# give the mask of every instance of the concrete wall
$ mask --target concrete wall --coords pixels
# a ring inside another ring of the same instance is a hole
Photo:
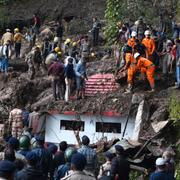
[[[81,138],[84,134],[85,135],[89,136],[91,143],[95,143],[96,142],[103,137],[103,133],[98,132],[94,132],[96,131],[96,122],[108,122],[121,123],[121,133],[104,133],[104,137],[107,137],[108,140],[111,140],[113,138],[121,138],[124,128],[126,120],[126,118],[124,117],[107,117],[103,116],[103,117],[91,116],[83,115],[81,116],[80,117],[81,121],[85,121],[85,127],[84,131],[80,131],[80,136]],[[66,115],[61,114],[57,115],[49,116],[47,118],[46,124],[46,128],[45,141],[48,142],[58,143],[63,140],[67,141],[70,144],[77,144],[76,137],[75,139],[74,131],[68,130],[60,130],[60,124],[61,120],[75,120],[76,118],[75,116],[71,115]],[[135,124],[134,125],[135,120],[130,118],[125,135],[126,138],[130,138],[132,135]]]

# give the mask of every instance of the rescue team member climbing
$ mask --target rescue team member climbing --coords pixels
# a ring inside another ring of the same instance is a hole
[[[146,74],[146,75],[151,87],[151,90],[152,92],[155,91],[154,75],[155,69],[155,65],[149,60],[145,58],[141,57],[139,53],[135,53],[134,56],[134,57],[137,61],[137,67],[139,70],[143,69],[143,70]]]
[[[21,42],[23,38],[23,35],[20,33],[18,28],[15,28],[14,31],[15,34],[14,35],[15,51],[15,55],[17,59],[18,58],[20,57],[21,46]]]

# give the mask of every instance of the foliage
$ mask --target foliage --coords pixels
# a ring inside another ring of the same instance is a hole
[[[174,120],[174,122],[179,124],[180,118],[180,99],[178,98],[174,95],[170,98],[170,107],[169,105],[170,118]]]
[[[157,26],[160,20],[160,14],[169,27],[170,25],[171,27],[170,20],[169,16],[173,17],[175,15],[175,11],[177,7],[177,1],[175,0],[164,0],[160,1],[154,0],[150,1],[138,0],[107,0],[107,4],[105,14],[106,21],[106,25],[105,30],[104,28],[106,38],[108,45],[112,45],[115,42],[118,30],[117,23],[119,21],[123,22],[127,21],[132,23],[137,20],[140,16],[144,18],[145,22],[148,24],[156,25]]]
[[[116,36],[115,36],[117,33],[118,32],[117,23],[120,20],[121,16],[121,0],[107,0],[107,7],[105,13],[105,17],[107,21],[107,26],[105,28],[105,36],[107,37],[107,41],[109,45],[115,42],[116,38]]]

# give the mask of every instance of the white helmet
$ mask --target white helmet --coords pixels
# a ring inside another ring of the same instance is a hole
[[[139,25],[139,21],[137,21],[139,20],[135,21],[134,25],[135,23],[135,26],[137,26]]]
[[[140,52],[139,54],[138,52],[134,54],[134,57],[135,59],[140,56]]]
[[[58,43],[59,39],[58,37],[54,37],[54,43]]]
[[[156,163],[157,166],[160,166],[165,165],[166,162],[165,159],[161,158],[157,158]]]
[[[137,32],[136,31],[132,31],[131,35],[132,37],[136,37],[137,36]]]
[[[150,30],[146,30],[144,34],[145,36],[150,35],[151,35],[151,34]]]

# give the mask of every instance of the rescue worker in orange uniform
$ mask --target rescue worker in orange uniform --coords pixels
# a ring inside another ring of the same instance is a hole
[[[131,92],[132,88],[133,82],[134,77],[137,70],[137,62],[135,58],[134,60],[132,49],[132,47],[131,47],[127,45],[126,45],[125,49],[124,47],[125,57],[126,63],[124,68],[122,69],[127,70],[128,78],[127,76],[128,88],[127,87],[126,92],[129,92],[127,93]]]
[[[142,43],[146,48],[146,58],[152,61],[153,61],[153,54],[155,51],[155,43],[154,39],[151,38],[151,32],[148,30],[146,30],[145,33],[145,37],[142,41]]]
[[[151,87],[151,91],[154,92],[155,90],[154,74],[155,70],[155,65],[149,60],[145,58],[141,57],[139,53],[135,53],[134,56],[134,57],[137,61],[137,68],[141,71],[143,70],[146,74],[146,75]]]
[[[132,31],[131,36],[131,38],[129,38],[127,44],[134,49],[134,47],[136,43],[135,42],[137,38],[136,39],[137,33],[136,31]]]

